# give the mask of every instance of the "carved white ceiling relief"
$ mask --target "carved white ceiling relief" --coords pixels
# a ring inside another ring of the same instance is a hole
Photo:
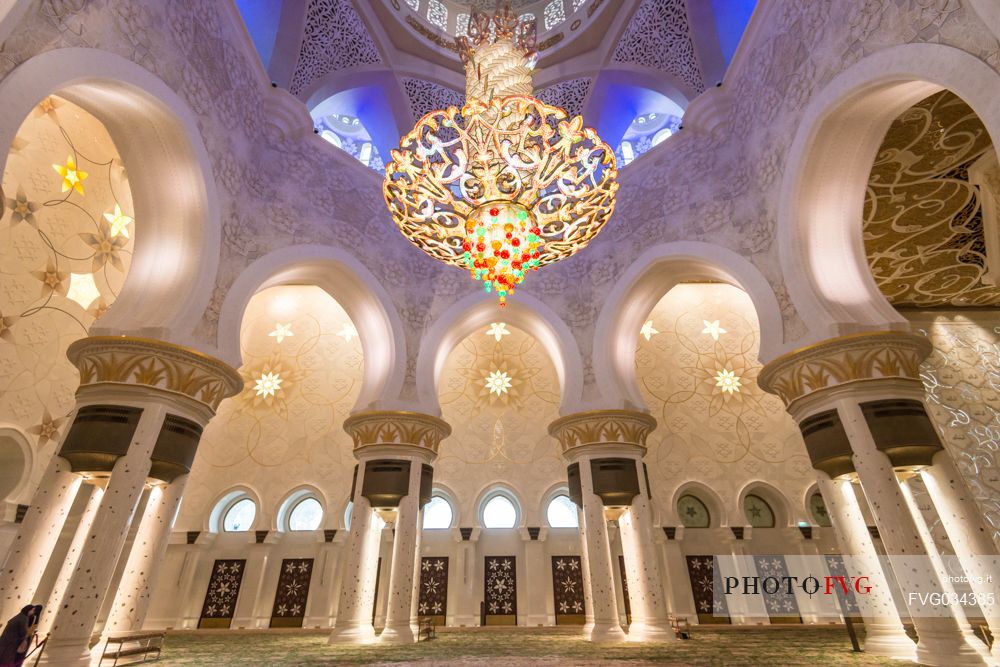
[[[630,22],[614,52],[613,62],[634,64],[652,68],[677,76],[699,93],[706,88],[691,36],[685,0],[644,0]]]
[[[307,10],[305,31],[298,59],[290,86],[290,93],[298,94],[314,81],[330,72],[361,65],[382,63],[382,58],[375,43],[350,0],[310,0]]]

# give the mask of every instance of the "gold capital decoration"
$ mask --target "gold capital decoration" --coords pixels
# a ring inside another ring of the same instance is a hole
[[[158,340],[127,336],[95,336],[77,340],[68,347],[67,356],[80,372],[80,386],[104,384],[141,385],[186,396],[207,406],[214,412],[223,399],[240,392],[244,383],[237,371],[218,359],[189,348]]]
[[[852,382],[892,378],[919,381],[919,369],[921,362],[931,353],[931,343],[923,336],[901,332],[882,331],[854,334],[831,339],[782,355],[765,365],[758,376],[757,383],[764,390],[779,396],[787,406],[796,400],[817,391]]]
[[[556,420],[549,425],[549,434],[559,441],[563,454],[575,448],[591,445],[600,445],[615,444],[636,446],[645,450],[647,437],[657,426],[656,419],[646,413],[627,410],[595,410],[571,414]]]
[[[450,425],[442,419],[422,413],[403,411],[371,411],[351,415],[344,423],[344,429],[353,439],[355,450],[365,447],[380,445],[390,445],[415,447],[437,453],[441,441],[452,433]]]

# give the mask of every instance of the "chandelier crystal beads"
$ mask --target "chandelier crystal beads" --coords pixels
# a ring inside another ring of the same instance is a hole
[[[498,295],[502,307],[529,272],[567,257],[584,248],[606,223],[613,212],[618,185],[614,151],[590,128],[584,128],[581,116],[569,118],[566,112],[532,97],[532,70],[534,65],[535,23],[520,22],[507,6],[492,16],[473,14],[466,37],[457,39],[467,78],[465,107],[433,111],[423,117],[392,153],[382,189],[391,215],[405,237],[433,258],[468,270],[471,277]]]

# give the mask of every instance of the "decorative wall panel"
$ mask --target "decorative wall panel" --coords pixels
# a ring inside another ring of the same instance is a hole
[[[856,621],[863,622],[854,592],[852,588],[848,587],[846,595],[841,587],[836,587],[836,592],[841,611],[847,616]],[[847,581],[848,574],[843,557],[839,555],[826,555],[825,558],[827,568],[831,576],[843,576]]]
[[[580,556],[552,556],[552,574],[556,625],[581,625],[585,623],[585,609],[584,586]]]
[[[716,571],[714,557],[710,555],[687,555],[686,559],[689,578],[699,623],[704,624],[730,624],[731,620],[728,615],[728,607],[725,596],[720,593],[724,590],[720,574]],[[714,589],[720,591],[718,597],[714,596]]]
[[[484,562],[485,567],[484,596],[487,625],[517,625],[517,602],[516,569],[516,560],[514,556],[486,556]]]
[[[269,627],[302,627],[309,590],[314,560],[310,559],[284,559],[282,563]]]
[[[444,625],[446,621],[447,610],[449,557],[421,557],[420,584],[418,603],[418,614],[423,617],[431,617],[435,625]]]
[[[969,168],[993,147],[987,130],[973,110],[950,91],[941,91],[910,108],[890,126],[870,175],[864,210],[864,243],[872,273],[879,288],[895,306],[991,306],[1000,304],[1000,289],[982,281],[988,271],[980,190],[969,182]]]
[[[228,560],[215,560],[199,621],[198,628],[230,628],[240,590],[245,568],[246,560],[236,559]]]
[[[761,593],[764,599],[765,606],[771,623],[801,623],[802,620],[794,593],[789,593],[787,587],[779,586],[775,592],[767,592],[774,589],[770,585],[766,588],[762,586]],[[773,578],[779,582],[785,581],[789,574],[784,556],[778,555],[755,555],[754,562],[758,576],[763,580]]]

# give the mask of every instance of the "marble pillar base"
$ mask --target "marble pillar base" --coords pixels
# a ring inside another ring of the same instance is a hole
[[[627,637],[623,629],[618,625],[595,624],[585,636],[592,642],[623,642],[627,641]]]
[[[650,624],[638,622],[633,622],[629,627],[627,641],[632,642],[666,642],[675,641],[677,638],[673,630],[669,625],[665,626],[658,624]]]
[[[399,644],[417,643],[419,629],[408,624],[391,627],[387,626],[377,638],[378,643]]]
[[[90,667],[92,660],[92,655],[88,648],[89,638],[75,640],[70,638],[60,640],[51,638],[45,645],[43,654],[38,663],[39,666],[68,667]]]
[[[902,627],[888,624],[865,623],[865,639],[863,643],[863,650],[868,653],[885,657],[914,661],[916,660],[916,644],[905,633]]]
[[[955,635],[949,632],[940,637],[933,634],[928,634],[925,629],[924,636],[919,636],[916,651],[916,659],[918,663],[932,667],[982,666],[990,664],[985,657],[959,633],[959,641],[955,641]]]
[[[368,624],[347,626],[334,628],[328,640],[328,644],[368,644],[375,643],[377,639],[373,624]]]

